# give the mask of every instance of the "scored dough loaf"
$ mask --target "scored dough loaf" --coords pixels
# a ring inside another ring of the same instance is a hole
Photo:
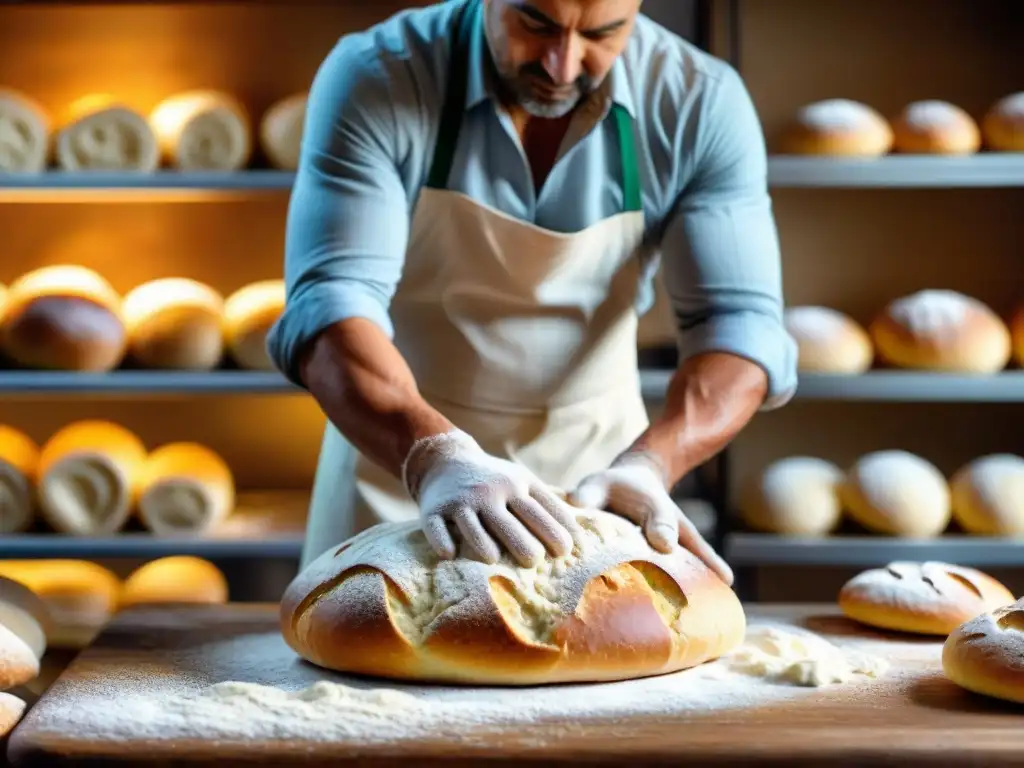
[[[872,342],[866,330],[850,317],[836,310],[819,306],[795,306],[785,310],[784,319],[787,330],[797,343],[799,351],[798,369],[802,372],[808,372],[832,374],[859,374],[868,370],[872,365],[874,354]]]
[[[1004,585],[980,571],[940,562],[906,562],[896,561],[885,567],[865,571],[852,578],[841,589],[838,600],[841,609],[846,616],[867,625],[902,632],[935,635],[947,635],[963,622],[990,610],[1013,602],[1014,597]]]
[[[0,88],[0,173],[38,173],[45,170],[50,155],[50,119],[40,105],[22,93],[8,88]]]
[[[152,561],[141,566],[129,575],[123,585],[120,601],[120,608],[148,604],[225,604],[228,600],[228,584],[222,572],[209,561],[190,556],[173,556]]]
[[[987,112],[982,121],[982,132],[986,147],[992,151],[1024,152],[1024,92],[1018,92],[999,99]]]
[[[37,659],[42,659],[47,647],[47,637],[53,631],[52,621],[49,610],[43,600],[25,585],[17,581],[0,576],[0,626],[5,627],[15,634],[30,648]]]
[[[215,90],[191,90],[168,97],[157,105],[150,115],[150,122],[157,137],[163,158],[172,166],[182,170],[211,171],[237,171],[247,164],[251,155],[253,144],[248,112],[238,100],[229,94]]]
[[[297,168],[303,133],[308,94],[304,92],[281,99],[272,105],[262,117],[259,129],[261,147],[271,166],[283,170],[293,171]]]
[[[86,96],[72,103],[69,107],[61,129],[57,132],[55,140],[55,155],[58,166],[64,171],[153,172],[159,167],[160,153],[157,138],[145,116],[108,94],[95,94]]]
[[[970,619],[950,633],[943,646],[942,659],[943,671],[949,680],[969,691],[986,696],[1018,703],[1024,703],[1024,597],[1014,603],[998,607]]]
[[[948,525],[951,515],[949,486],[943,474],[933,465],[920,457],[903,450],[885,450],[869,453],[859,458],[849,470],[840,486],[840,498],[849,516],[865,528],[881,534],[920,538],[932,537],[941,533]]]
[[[981,143],[981,134],[978,125],[968,113],[956,105],[940,100],[921,100],[907,105],[892,121],[895,151],[908,154],[929,154],[960,155],[973,154],[979,150]]]
[[[812,103],[800,108],[781,136],[780,151],[786,154],[843,156],[852,157],[875,157],[883,155],[890,151],[893,141],[893,131],[886,119],[874,109],[862,103],[847,99],[830,99]]]
[[[122,426],[102,420],[85,420],[72,423],[55,433],[44,445],[40,456],[38,495],[43,518],[58,532],[81,536],[116,533],[128,520],[135,503],[146,457],[145,447],[137,436]]]
[[[26,709],[26,703],[18,697],[8,693],[0,693],[0,738],[6,737],[20,721]]]
[[[4,353],[16,363],[27,368],[99,372],[111,370],[120,363],[124,355],[127,339],[120,313],[121,298],[103,277],[88,268],[71,265],[56,265],[41,268],[25,274],[9,286],[0,339]]]
[[[953,517],[964,530],[972,534],[988,536],[1024,536],[1024,458],[1010,454],[993,454],[975,459],[957,471],[950,480]]]
[[[577,517],[584,529],[583,540],[569,556],[545,559],[537,568],[516,568],[507,557],[494,566],[463,558],[438,562],[417,522],[380,524],[323,554],[298,575],[285,592],[281,605],[281,629],[289,646],[308,661],[328,669],[393,678],[470,683],[480,685],[531,685],[561,682],[608,681],[655,675],[698,665],[729,652],[742,642],[746,625],[743,610],[734,592],[693,555],[681,549],[661,555],[649,546],[639,528],[623,518],[601,512],[579,510]]]
[[[138,499],[138,517],[147,528],[159,536],[202,533],[211,529],[224,520],[233,510],[235,495],[234,481],[230,469],[223,459],[210,448],[191,442],[179,442],[162,446],[151,453],[146,460],[142,473]]]
[[[1000,317],[981,301],[951,290],[924,290],[900,298],[888,304],[870,326],[869,330],[879,355],[891,365],[902,368],[969,373],[995,373],[1005,368],[1011,356],[1011,342],[1009,330]]]
[[[122,311],[129,339],[129,350],[133,358],[143,366],[158,369],[211,370],[217,366],[223,355],[223,337],[221,328],[224,305],[222,296],[209,285],[187,278],[161,278],[139,285],[125,296],[122,306]]]
[[[266,338],[269,331],[284,310],[286,296],[284,280],[275,279],[255,282],[245,286],[229,296],[225,303],[223,331],[229,354],[240,368],[252,370],[274,370],[274,366],[266,350]]]
[[[0,425],[0,535],[23,531],[30,527],[34,517],[35,507],[34,493],[39,461],[39,448],[35,442],[21,431],[5,425]]]
[[[740,497],[740,509],[744,522],[756,530],[786,535],[822,535],[833,530],[841,520],[841,505],[837,489],[845,476],[840,468],[828,461],[815,457],[793,456],[774,462],[747,483]]]

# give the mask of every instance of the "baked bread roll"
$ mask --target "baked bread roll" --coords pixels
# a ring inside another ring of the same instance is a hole
[[[225,303],[223,328],[226,344],[232,358],[240,368],[254,370],[275,370],[266,350],[266,338],[271,328],[284,310],[286,294],[284,280],[264,280],[247,285],[230,295]]]
[[[842,156],[853,157],[875,157],[883,155],[890,151],[893,141],[893,133],[889,124],[881,114],[867,105],[848,99],[831,99],[812,103],[800,108],[794,118],[784,131],[780,143],[780,150],[785,154]]]
[[[0,738],[5,737],[9,734],[20,721],[23,716],[26,709],[26,703],[16,696],[6,693],[0,693]]]
[[[981,134],[978,125],[968,113],[956,105],[940,100],[924,100],[914,102],[906,106],[892,121],[894,136],[894,150],[901,153],[916,154],[965,155],[977,152],[981,144]]]
[[[50,619],[47,634],[48,646],[57,648],[80,648],[89,644],[108,621],[116,609],[120,595],[121,581],[113,572],[93,562],[77,560],[0,560],[0,576],[18,582],[34,592],[46,605]]]
[[[228,585],[223,573],[211,563],[200,558],[185,556],[174,556],[151,561],[134,571],[124,582],[120,603],[121,608],[146,604],[224,604],[228,602]]]
[[[826,534],[837,526],[841,518],[841,504],[839,499],[838,488],[844,477],[842,470],[830,462],[814,457],[794,456],[774,462],[747,483],[740,497],[740,509],[743,520],[753,529],[775,534],[813,536]]]
[[[49,157],[50,135],[50,125],[49,118],[40,105],[20,92],[0,87],[0,173],[38,173],[44,171]]]
[[[293,171],[297,169],[299,157],[307,103],[307,93],[299,93],[283,99],[272,105],[262,117],[259,130],[261,147],[271,166],[278,169]]]
[[[24,584],[8,578],[0,577],[0,625],[11,631],[30,648],[36,659],[42,659],[47,647],[47,637],[53,631],[52,622],[49,611],[43,600]]]
[[[106,280],[94,271],[79,266],[57,265],[38,269],[21,276],[9,288],[0,336],[4,353],[19,365],[32,369],[73,370],[99,372],[113,369],[122,361],[126,345],[126,334],[120,314],[120,297]]]
[[[968,691],[990,697],[1018,703],[1024,702],[1024,598],[1010,605],[1000,607],[970,619],[950,633],[943,646],[942,659],[943,670],[947,678]]]
[[[0,689],[5,690],[22,685],[37,677],[40,671],[39,660],[33,653],[30,647],[13,632],[0,624]]]
[[[163,446],[152,452],[146,460],[141,479],[138,506],[138,515],[143,524],[157,535],[164,536],[201,533],[210,530],[226,518],[234,508],[235,491],[233,477],[227,464],[211,449],[195,443],[181,442]]]
[[[186,278],[163,278],[144,283],[131,291],[123,298],[122,311],[129,340],[129,349],[132,357],[144,367],[160,369],[207,370],[215,368],[223,357],[223,338],[221,329],[223,310],[223,300],[220,294],[208,285]]]
[[[947,635],[964,622],[987,611],[1013,602],[1013,596],[1005,586],[989,576],[977,570],[939,562],[894,562],[883,568],[871,569],[857,575],[842,587],[838,600],[840,608],[847,617],[867,625],[895,631],[933,635]]]
[[[34,492],[39,460],[39,448],[33,440],[20,431],[8,426],[0,425],[0,535],[23,531],[30,527],[34,517]]]
[[[252,152],[252,140],[249,115],[243,105],[228,93],[212,90],[193,90],[173,95],[159,103],[149,116],[163,157],[169,165],[185,171],[236,171],[246,165]]]
[[[123,527],[129,518],[136,499],[146,457],[146,450],[139,438],[123,427],[106,421],[88,420],[69,424],[52,436],[43,447],[40,458],[38,496],[43,517],[56,531],[77,536],[89,536],[115,533]]]
[[[957,471],[950,480],[953,517],[967,533],[986,536],[1024,536],[1024,458],[1010,454],[994,454],[975,459]]]
[[[798,369],[802,372],[808,372],[832,374],[861,374],[871,367],[874,356],[874,349],[867,331],[845,314],[826,307],[816,306],[796,306],[785,310],[784,319],[787,330],[797,343],[799,351]]]
[[[64,171],[151,172],[159,166],[160,154],[157,139],[146,118],[107,94],[87,96],[73,103],[55,139],[55,155],[58,167]]]
[[[892,301],[872,323],[869,330],[879,355],[891,365],[902,368],[967,373],[995,373],[1007,367],[1011,352],[1010,334],[1006,325],[995,312],[978,300],[952,290],[924,290]]]
[[[992,151],[1024,152],[1024,91],[1007,96],[997,101],[988,111],[982,121],[982,132],[986,147]]]
[[[863,455],[848,471],[840,487],[840,498],[850,517],[867,529],[882,534],[917,538],[934,537],[946,529],[951,516],[950,493],[947,481],[939,470],[923,458],[902,450],[884,450]]]
[[[736,594],[694,556],[682,548],[667,556],[650,549],[640,529],[620,516],[580,509],[578,516],[585,538],[569,556],[546,560],[536,569],[515,567],[507,557],[494,566],[467,559],[441,561],[433,554],[417,522],[380,524],[323,554],[298,575],[285,592],[281,605],[281,627],[286,642],[301,656],[324,668],[382,677],[495,685],[532,685],[561,682],[618,680],[660,674],[695,666],[731,651],[744,639],[745,617]]]

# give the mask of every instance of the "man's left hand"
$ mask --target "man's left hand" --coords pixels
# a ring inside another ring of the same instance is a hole
[[[734,576],[730,568],[705,539],[669,495],[661,468],[656,460],[641,453],[625,453],[609,469],[587,476],[572,494],[573,501],[580,506],[605,510],[619,515],[631,520],[641,527],[652,547],[664,553],[670,553],[677,545],[681,545],[694,554],[731,587]]]

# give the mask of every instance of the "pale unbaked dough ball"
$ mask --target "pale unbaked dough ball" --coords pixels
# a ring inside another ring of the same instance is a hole
[[[844,481],[840,486],[840,497],[850,517],[869,530],[882,534],[919,538],[939,535],[948,525],[951,515],[949,486],[944,476],[934,465],[922,458],[904,450],[884,450],[863,455],[849,470]]]
[[[1024,458],[1010,454],[994,454],[975,459],[957,471],[950,480],[953,516],[964,530],[973,534],[993,536],[1024,536]]]
[[[836,310],[819,306],[796,306],[785,310],[784,319],[787,330],[797,343],[799,351],[799,370],[803,372],[838,374],[861,374],[870,368],[874,357],[874,349],[867,331],[851,318]]]
[[[846,156],[851,157],[876,157],[886,154],[891,148],[893,141],[893,133],[889,124],[881,114],[865,104],[848,99],[830,99],[809,104],[800,109],[785,130],[780,141],[781,152],[789,154]]]
[[[961,155],[976,153],[981,145],[980,129],[972,117],[959,106],[940,100],[921,100],[907,105],[892,121],[894,133],[894,151],[910,154],[930,154]]]
[[[814,457],[794,456],[772,463],[747,483],[740,498],[740,509],[743,519],[750,527],[764,532],[793,535],[822,535],[834,529],[841,519],[841,505],[837,489],[845,476],[840,468],[828,461]]]
[[[1019,92],[1007,96],[997,101],[988,111],[982,121],[982,131],[985,145],[992,151],[1024,152],[1024,92]]]

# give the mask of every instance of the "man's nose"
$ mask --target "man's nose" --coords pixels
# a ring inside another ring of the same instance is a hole
[[[559,40],[552,45],[545,54],[544,61],[545,70],[555,83],[559,85],[570,85],[578,79],[582,71],[582,45],[576,35],[569,33],[561,36]]]

